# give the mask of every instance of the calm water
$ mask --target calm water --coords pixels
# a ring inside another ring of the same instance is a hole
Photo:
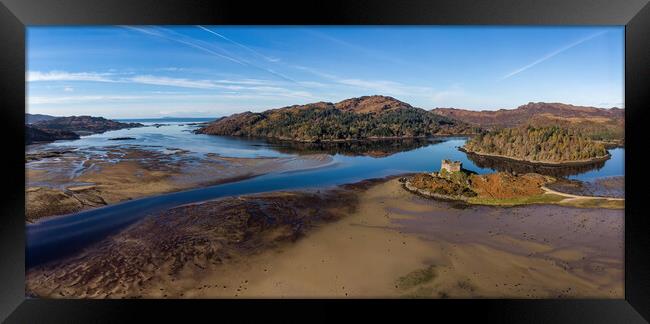
[[[187,150],[197,154],[213,153],[231,157],[272,157],[289,156],[272,149],[262,140],[248,140],[235,137],[222,137],[199,134],[191,132],[200,126],[195,124],[212,120],[211,119],[136,119],[134,120],[120,120],[126,122],[140,122],[148,127],[125,129],[82,137],[78,140],[70,141],[59,141],[45,145],[45,147],[58,148],[78,148],[82,150],[93,149],[124,145],[136,145],[150,149],[163,151],[169,148],[178,148]],[[117,137],[133,137],[133,140],[112,141],[108,139]],[[163,125],[158,127],[152,125],[156,124]]]
[[[482,174],[502,168],[498,163],[476,163],[458,149],[467,139],[460,137],[441,138],[405,142],[405,149],[394,141],[360,147],[361,155],[356,155],[347,144],[339,144],[335,147],[301,146],[259,140],[192,134],[197,125],[186,125],[198,121],[176,120],[139,120],[150,125],[160,123],[169,125],[157,127],[152,126],[114,131],[84,137],[79,140],[50,143],[39,148],[63,148],[93,149],[119,145],[135,145],[154,150],[163,150],[167,148],[178,148],[188,150],[195,154],[213,153],[237,157],[275,157],[320,152],[332,155],[334,162],[323,168],[294,172],[274,173],[238,182],[139,199],[56,218],[47,219],[27,226],[26,262],[28,267],[66,255],[102,238],[147,215],[178,205],[222,197],[267,191],[316,187],[320,188],[402,173],[438,170],[442,159],[462,160],[464,168]],[[579,169],[568,172],[570,178],[590,181],[601,177],[620,176],[624,174],[624,149],[618,148],[610,151],[612,158],[594,169]],[[135,137],[133,141],[109,141],[114,137]]]

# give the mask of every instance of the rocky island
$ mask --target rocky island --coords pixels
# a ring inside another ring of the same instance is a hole
[[[463,122],[442,116],[430,111],[415,107],[391,97],[374,95],[348,99],[337,103],[320,102],[268,110],[260,113],[245,112],[218,119],[197,130],[200,134],[259,137],[305,142],[325,142],[376,139],[414,138],[441,135],[474,134],[477,129]]]

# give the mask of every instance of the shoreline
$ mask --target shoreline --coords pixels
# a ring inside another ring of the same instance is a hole
[[[197,131],[197,134],[201,134],[215,136],[224,136],[228,137],[249,139],[266,140],[274,140],[283,142],[304,143],[314,144],[323,143],[325,144],[330,143],[364,142],[394,141],[402,140],[425,139],[440,137],[467,137],[475,135],[475,133],[465,134],[438,134],[414,136],[405,136],[397,137],[399,136],[385,137],[369,137],[361,139],[328,139],[306,140],[268,136],[243,136],[231,135],[211,134],[201,133]]]
[[[34,161],[34,167],[26,167],[26,179],[25,192],[27,204],[26,223],[33,223],[42,218],[58,217],[77,213],[136,199],[235,182],[266,174],[316,169],[331,166],[334,161],[330,156],[315,154],[291,157],[271,158],[264,157],[248,158],[235,158],[219,156],[209,156],[197,158],[182,151],[169,155],[148,150],[127,148],[110,150],[107,157],[86,156],[84,152],[68,151]],[[112,161],[113,155],[119,156],[117,162]],[[83,172],[78,172],[79,165],[83,166]]]
[[[96,207],[85,209],[71,213],[54,215],[45,216],[37,218],[32,221],[26,219],[26,224],[32,225],[38,225],[39,223],[48,221],[54,219],[58,219],[67,217],[84,211],[97,210],[104,208],[113,207],[123,203],[136,201],[149,198],[156,196],[168,194],[173,193],[179,193],[185,191],[189,191],[214,186],[242,181],[250,179],[264,175],[262,174],[256,175],[254,174],[250,174],[248,175],[238,176],[230,178],[219,180],[213,183],[208,183],[195,187],[187,188],[174,191],[164,192],[158,194],[148,195],[138,197]]]
[[[50,298],[305,298],[341,297],[346,298],[619,298],[623,295],[623,256],[620,247],[605,242],[619,241],[622,245],[622,212],[618,210],[580,209],[549,205],[522,206],[505,209],[488,206],[456,207],[451,203],[423,199],[403,190],[397,177],[358,182],[323,191],[281,191],[210,200],[198,205],[175,207],[136,224],[72,257],[28,270],[26,281],[28,295]],[[113,268],[120,271],[104,271]]]
[[[439,201],[456,202],[468,205],[481,206],[491,206],[508,207],[545,204],[552,205],[571,206],[579,208],[597,208],[622,209],[624,206],[625,199],[617,197],[597,196],[581,195],[566,193],[549,188],[547,185],[555,183],[557,179],[548,179],[537,188],[539,192],[498,198],[491,195],[485,196],[486,193],[473,196],[452,195],[433,192],[429,190],[417,187],[411,183],[412,177],[418,173],[399,178],[403,189],[408,192],[425,198]],[[501,173],[496,173],[481,175],[485,177],[495,176]],[[479,192],[472,188],[475,194]]]
[[[611,154],[608,153],[606,156],[595,158],[587,160],[582,160],[561,162],[545,161],[533,161],[505,156],[496,154],[482,153],[477,152],[468,150],[463,147],[459,147],[458,150],[464,153],[469,154],[473,154],[478,156],[506,160],[511,162],[515,162],[528,164],[538,166],[558,167],[579,166],[588,165],[609,160],[611,158]]]

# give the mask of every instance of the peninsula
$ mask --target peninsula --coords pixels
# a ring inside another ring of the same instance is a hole
[[[101,117],[83,116],[56,117],[44,115],[34,115],[26,114],[26,120],[27,124],[25,125],[26,145],[39,142],[49,142],[59,140],[70,140],[77,139],[81,136],[128,128],[141,127],[145,125],[138,123],[127,123],[119,122]]]
[[[603,161],[610,157],[603,143],[591,139],[581,134],[577,130],[569,128],[561,128],[557,126],[545,127],[535,127],[530,125],[525,127],[506,128],[483,133],[477,135],[468,140],[461,150],[470,153],[531,163],[551,165],[570,164],[588,164]]]
[[[413,193],[426,197],[445,200],[460,201],[470,204],[477,205],[512,206],[534,204],[556,204],[575,207],[604,208],[620,209],[624,207],[624,198],[587,196],[571,194],[550,189],[546,186],[554,183],[559,180],[553,177],[534,173],[519,174],[506,172],[497,172],[489,174],[478,175],[462,168],[461,162],[457,161],[442,160],[440,172],[424,173],[419,173],[399,179],[403,184],[403,188]]]

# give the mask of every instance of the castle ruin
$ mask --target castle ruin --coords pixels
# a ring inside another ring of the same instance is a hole
[[[450,173],[454,172],[458,172],[461,171],[462,166],[462,162],[458,161],[452,161],[444,159],[443,159],[441,163],[441,166],[440,171],[445,170]]]

